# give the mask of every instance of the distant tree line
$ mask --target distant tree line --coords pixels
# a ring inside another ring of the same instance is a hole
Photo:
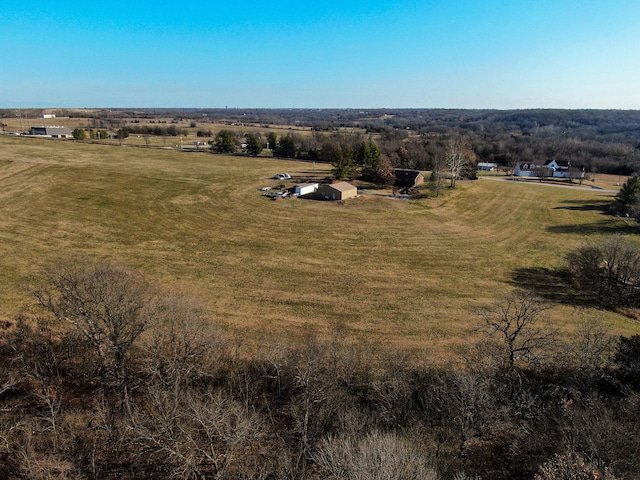
[[[437,156],[442,152],[446,138],[461,136],[468,138],[478,162],[495,162],[507,171],[520,162],[569,161],[574,167],[584,167],[587,172],[626,175],[640,172],[640,110],[559,110],[555,109],[509,110],[409,109],[145,109],[138,110],[112,109],[93,113],[91,128],[114,130],[126,126],[130,133],[154,135],[176,136],[184,133],[173,125],[166,130],[156,127],[125,125],[127,119],[179,118],[201,123],[214,122],[250,126],[288,125],[297,128],[311,129],[315,135],[301,137],[292,130],[291,137],[295,145],[295,157],[331,162],[329,150],[320,148],[319,143],[326,143],[320,137],[344,136],[353,147],[359,145],[358,132],[366,137],[373,136],[380,149],[390,160],[394,167],[430,170]],[[292,146],[283,144],[283,150],[276,156],[291,157]],[[75,115],[73,111],[60,110],[59,115]],[[14,111],[3,111],[3,115],[12,116]],[[272,143],[269,148],[279,147]]]
[[[187,136],[187,130],[179,128],[175,125],[162,126],[158,125],[134,125],[128,124],[120,128],[130,134],[144,135],[161,136]]]
[[[468,138],[479,162],[496,162],[507,170],[519,162],[556,160],[569,161],[576,167],[584,167],[586,171],[625,175],[640,173],[640,111],[592,110],[523,110],[501,111],[492,110],[402,109],[355,110],[307,109],[291,110],[225,109],[221,110],[197,110],[193,114],[206,114],[208,119],[224,118],[246,123],[307,126],[316,132],[339,134],[343,128],[359,129],[369,135],[375,135],[382,151],[387,154],[395,167],[430,169],[442,138],[460,135]],[[310,150],[300,141],[299,155],[303,156]],[[401,147],[407,151],[399,152]]]

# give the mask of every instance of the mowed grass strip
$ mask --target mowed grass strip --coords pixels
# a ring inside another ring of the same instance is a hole
[[[329,166],[294,161],[81,144],[33,139],[0,137],[0,294],[0,313],[9,318],[33,302],[20,286],[24,277],[57,256],[74,252],[118,259],[141,270],[149,279],[165,287],[194,294],[207,302],[212,318],[254,346],[276,339],[294,342],[311,332],[325,333],[328,324],[337,319],[347,322],[352,337],[377,346],[398,347],[422,353],[427,348],[433,361],[444,361],[471,348],[469,343],[479,338],[477,308],[496,302],[518,285],[513,275],[531,268],[559,268],[567,252],[583,242],[613,232],[630,233],[625,221],[605,216],[596,208],[611,200],[611,194],[482,180],[466,184],[438,199],[411,202],[367,195],[342,203],[296,199],[273,201],[260,195],[259,187],[279,184],[270,177],[285,170],[298,179],[327,175]],[[558,304],[550,313],[550,321],[569,331],[583,318],[596,317],[610,322],[618,333],[638,332],[637,325],[622,317],[588,308],[579,310]]]

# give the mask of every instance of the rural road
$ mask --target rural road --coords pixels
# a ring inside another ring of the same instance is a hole
[[[516,178],[510,177],[500,177],[486,176],[482,176],[478,178],[482,180],[487,180],[509,182],[541,186],[560,188],[577,189],[584,190],[595,191],[603,193],[612,193],[614,194],[618,192],[618,190],[610,190],[595,186],[583,185],[563,185],[547,183],[537,181],[533,180],[521,180]]]

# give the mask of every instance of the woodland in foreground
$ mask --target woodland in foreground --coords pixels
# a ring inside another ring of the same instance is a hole
[[[410,360],[400,352],[389,352],[385,358],[371,358],[366,349],[350,339],[345,325],[335,321],[324,338],[308,337],[301,347],[285,349],[265,345],[259,359],[243,354],[240,343],[215,330],[197,300],[155,288],[139,273],[121,264],[71,256],[53,263],[31,282],[30,291],[42,309],[42,317],[3,321],[0,345],[0,477],[8,479],[122,478],[247,479],[539,479],[640,479],[640,336],[614,337],[599,323],[584,324],[573,338],[561,340],[538,324],[547,306],[526,292],[517,292],[500,303],[477,313],[478,322],[487,334],[474,356],[447,368],[430,366],[428,357]]]

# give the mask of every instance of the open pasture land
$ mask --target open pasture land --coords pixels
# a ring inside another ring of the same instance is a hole
[[[473,339],[479,338],[477,308],[497,302],[516,287],[537,289],[550,297],[563,298],[564,288],[552,272],[561,266],[566,253],[583,242],[613,233],[635,235],[634,226],[603,214],[601,208],[611,200],[612,193],[482,180],[466,184],[436,200],[403,201],[367,194],[341,204],[298,199],[272,201],[260,195],[260,188],[282,182],[269,179],[277,172],[290,172],[295,179],[326,175],[330,167],[306,162],[83,144],[71,142],[0,136],[0,317],[11,318],[22,309],[33,311],[33,300],[21,286],[25,277],[56,257],[74,252],[116,259],[141,270],[152,281],[168,289],[191,293],[207,303],[212,319],[245,340],[247,345],[257,346],[271,340],[294,342],[312,331],[323,334],[331,322],[342,319],[347,325],[350,337],[374,345],[424,352],[435,362],[466,353]],[[586,317],[609,321],[615,333],[627,334],[640,332],[637,322],[615,314],[560,301],[549,311],[549,321],[568,332]]]
[[[207,150],[209,145],[193,147],[194,142],[205,143],[213,140],[216,134],[221,130],[231,130],[240,136],[246,133],[260,133],[265,140],[269,133],[273,132],[279,136],[290,134],[301,136],[311,136],[311,128],[298,125],[275,125],[216,121],[205,118],[198,119],[165,117],[141,118],[123,116],[112,119],[106,117],[101,119],[101,111],[79,110],[74,112],[72,117],[59,116],[55,118],[45,119],[38,116],[24,116],[18,117],[16,113],[0,115],[0,122],[4,125],[3,130],[7,132],[29,132],[31,126],[49,125],[64,126],[72,129],[77,128],[83,128],[86,132],[104,129],[111,134],[116,134],[117,130],[123,126],[135,129],[140,127],[161,128],[175,127],[181,135],[145,135],[132,132],[129,137],[122,139],[117,138],[87,139],[83,141],[109,145],[121,145],[162,148],[175,148]],[[340,130],[345,133],[354,133],[361,130],[353,128],[344,128]],[[211,137],[197,136],[200,131],[211,132]]]

